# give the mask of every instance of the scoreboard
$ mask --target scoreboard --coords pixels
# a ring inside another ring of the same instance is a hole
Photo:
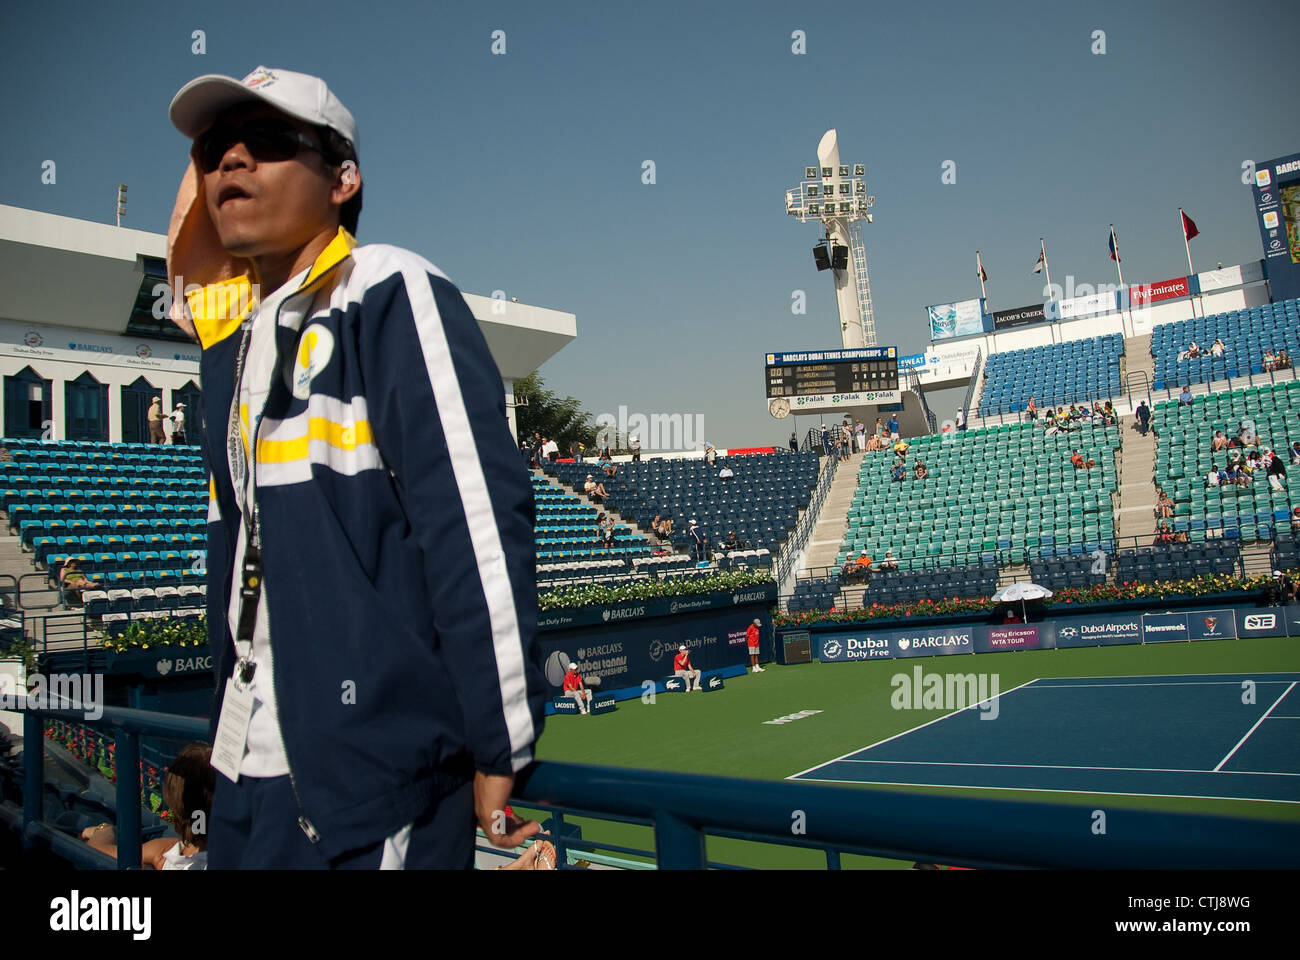
[[[780,417],[799,410],[897,403],[901,402],[897,349],[893,347],[865,348],[766,354],[765,393],[773,416]]]

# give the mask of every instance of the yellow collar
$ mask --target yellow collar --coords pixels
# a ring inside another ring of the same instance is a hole
[[[185,295],[201,345],[205,349],[224,340],[236,331],[257,304],[253,286],[247,274],[208,285]],[[322,287],[329,272],[350,256],[358,241],[341,226],[337,234],[317,258],[307,275],[293,294],[311,291]]]

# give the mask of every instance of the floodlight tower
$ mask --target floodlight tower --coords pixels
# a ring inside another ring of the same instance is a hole
[[[874,197],[867,194],[864,164],[849,165],[840,165],[837,132],[833,128],[824,134],[818,146],[818,167],[808,166],[799,187],[786,191],[786,211],[803,223],[814,221],[824,224],[825,237],[813,250],[818,270],[831,269],[835,285],[843,347],[852,348],[877,345],[865,250],[861,229],[862,222],[871,223]]]

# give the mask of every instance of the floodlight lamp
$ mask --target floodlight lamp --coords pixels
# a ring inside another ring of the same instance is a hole
[[[829,166],[825,166],[821,167],[823,179],[830,179],[833,175],[833,168]]]
[[[859,177],[865,177],[865,164],[854,164],[854,176]]]
[[[865,195],[865,183],[861,181],[857,181],[855,184],[855,193]]]
[[[849,169],[848,165],[839,165],[839,176],[846,179],[849,175]]]

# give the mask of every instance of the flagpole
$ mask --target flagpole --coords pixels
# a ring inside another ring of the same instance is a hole
[[[1180,226],[1184,235],[1185,247],[1187,257],[1189,272],[1189,284],[1195,273],[1190,254],[1189,239],[1187,235],[1186,220],[1183,208],[1179,207],[1180,219]],[[1195,306],[1193,304],[1193,318],[1197,317],[1196,316]],[[1201,315],[1204,316],[1203,300]],[[1200,295],[1198,290],[1198,300]]]
[[[1127,296],[1127,289],[1123,278],[1121,256],[1117,236],[1114,230],[1113,223],[1110,228],[1111,241],[1114,247],[1114,251],[1118,274],[1120,287],[1120,291]],[[1135,331],[1133,327],[1131,307],[1131,299],[1128,310],[1129,327],[1131,335],[1135,335]]]
[[[1054,290],[1051,280],[1050,273],[1050,267],[1046,258],[1044,238],[1040,236],[1040,252],[1043,262],[1047,280],[1050,301],[1055,303]],[[1055,334],[1056,328],[1048,328],[1052,335],[1052,342],[1056,343]],[[1059,314],[1056,319],[1058,326],[1061,321]]]
[[[985,281],[985,277],[982,265],[982,260],[980,256],[980,251],[977,250],[977,272],[980,278],[981,286],[981,297],[986,300]]]

